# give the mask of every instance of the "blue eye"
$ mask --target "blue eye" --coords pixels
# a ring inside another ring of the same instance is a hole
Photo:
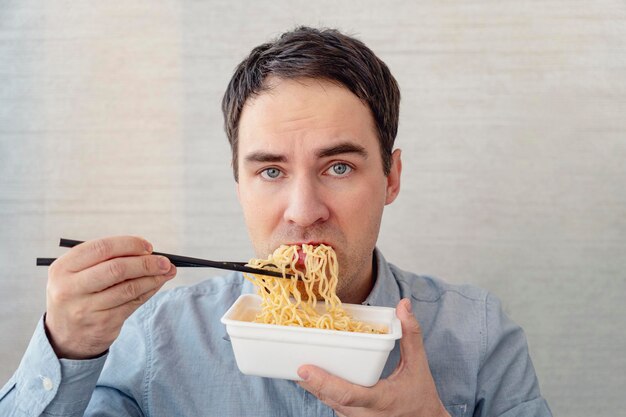
[[[336,163],[331,166],[328,171],[330,175],[335,176],[344,176],[351,172],[352,171],[352,167],[344,163]]]
[[[266,168],[268,169],[264,169],[261,173],[261,176],[266,179],[270,179],[271,180],[279,178],[282,173],[278,168]]]

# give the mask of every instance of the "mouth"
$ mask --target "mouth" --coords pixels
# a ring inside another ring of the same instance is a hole
[[[298,255],[298,259],[295,265],[301,270],[305,270],[305,261],[306,255],[302,248],[303,245],[318,246],[323,244],[327,246],[332,247],[329,243],[320,241],[308,241],[306,242],[299,242],[287,243],[286,245],[292,246],[294,245],[299,247],[297,251]]]
[[[333,247],[330,243],[323,241],[307,241],[305,242],[297,242],[285,243],[285,245],[292,246],[298,246],[302,247],[304,245],[315,246],[324,245]]]

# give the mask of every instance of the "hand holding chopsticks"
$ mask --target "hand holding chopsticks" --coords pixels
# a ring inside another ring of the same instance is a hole
[[[241,263],[223,263],[154,252],[152,244],[139,237],[129,236],[117,236],[84,242],[62,239],[61,246],[73,248],[58,259],[37,259],[37,265],[49,265],[45,316],[44,323],[49,341],[58,358],[79,359],[93,358],[105,352],[118,336],[125,320],[160,290],[165,283],[173,279],[177,272],[176,264],[186,267],[206,266],[264,274],[277,272],[249,268]]]
[[[237,271],[262,275],[278,277],[283,277],[281,272],[249,267],[243,262],[238,262],[216,261],[170,254],[159,252],[152,252],[153,255],[159,255],[168,258],[173,265],[177,267],[208,267],[212,268]],[[85,242],[76,240],[61,238],[59,246],[64,247],[71,248]],[[50,266],[56,259],[54,258],[37,258],[37,266]],[[288,277],[292,276],[287,274]]]

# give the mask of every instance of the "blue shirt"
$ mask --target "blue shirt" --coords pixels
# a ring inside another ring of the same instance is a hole
[[[18,369],[0,392],[0,416],[86,416],[253,416],[257,417],[306,416],[334,416],[334,411],[292,381],[242,375],[237,367],[229,339],[220,318],[241,293],[254,293],[254,287],[237,272],[225,277],[209,279],[195,286],[178,288],[155,296],[126,321],[119,336],[106,355],[90,360],[58,360],[49,344],[41,319]],[[504,314],[498,300],[486,291],[470,286],[451,285],[436,279],[405,272],[388,263],[377,249],[377,278],[373,289],[363,304],[395,307],[401,298],[410,297],[414,313],[421,325],[430,368],[443,404],[453,417],[468,416],[552,416],[548,406],[541,395],[523,331]],[[384,368],[383,377],[390,375],[400,358],[398,341]]]

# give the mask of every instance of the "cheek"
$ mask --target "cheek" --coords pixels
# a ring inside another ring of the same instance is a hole
[[[250,232],[254,234],[263,233],[263,227],[269,225],[269,219],[271,218],[274,204],[271,200],[263,196],[252,188],[243,187],[240,191],[240,201],[246,223]]]
[[[375,182],[367,182],[340,193],[335,201],[335,212],[340,220],[351,244],[358,244],[365,239],[369,241],[373,238],[375,241],[377,235],[384,206],[384,193],[383,188]]]
[[[241,208],[243,211],[243,215],[249,227],[253,226],[257,221],[258,217],[263,215],[264,208],[258,204],[258,199],[254,191],[247,187],[240,187],[239,197],[239,201],[241,204]]]

